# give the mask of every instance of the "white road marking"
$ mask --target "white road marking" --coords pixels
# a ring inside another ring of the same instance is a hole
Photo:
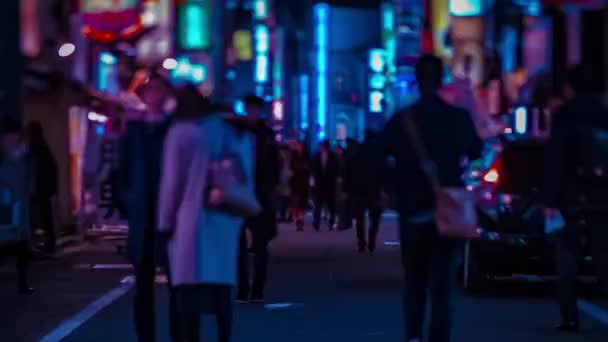
[[[595,319],[605,325],[608,325],[608,310],[605,309],[597,305],[583,300],[578,300],[578,307],[581,311]]]
[[[96,264],[91,268],[99,270],[102,269],[132,269],[132,265],[130,264]]]
[[[68,336],[106,307],[124,295],[131,289],[132,285],[131,283],[124,283],[110,291],[89,305],[74,316],[68,319],[62,323],[56,328],[50,332],[39,341],[41,342],[59,342]]]

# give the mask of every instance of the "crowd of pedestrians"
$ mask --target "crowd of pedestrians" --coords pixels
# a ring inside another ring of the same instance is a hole
[[[436,56],[420,56],[415,69],[420,95],[418,102],[394,115],[380,132],[366,132],[363,143],[350,140],[333,145],[323,140],[312,156],[303,140],[280,146],[264,114],[265,100],[251,94],[244,99],[247,116],[236,116],[230,109],[201,95],[192,84],[176,88],[152,70],[137,73],[138,84],[133,90],[141,105],[132,107],[121,132],[118,177],[121,204],[128,217],[128,255],[135,272],[133,308],[135,327],[139,341],[155,342],[155,279],[157,267],[163,267],[168,275],[170,298],[170,334],[173,341],[199,341],[199,316],[212,313],[217,319],[220,342],[230,341],[233,319],[233,303],[264,302],[270,256],[269,244],[278,236],[278,222],[292,223],[297,231],[305,230],[306,214],[312,210],[312,228],[318,232],[326,221],[328,230],[355,228],[359,253],[375,252],[382,213],[389,206],[399,213],[402,264],[406,275],[404,287],[404,323],[407,342],[448,342],[451,336],[452,289],[461,241],[445,238],[438,231],[437,202],[438,187],[463,188],[463,164],[478,158],[484,149],[479,127],[466,106],[449,104],[440,94],[445,66]],[[606,220],[604,167],[608,167],[601,133],[608,130],[608,116],[602,103],[586,87],[589,75],[582,69],[574,69],[570,74],[555,113],[547,153],[546,220],[563,214],[568,222],[584,212],[591,225],[588,230],[601,279],[607,285],[608,257],[606,230],[601,226]],[[46,233],[45,251],[53,254],[56,245],[51,209],[57,190],[57,165],[43,137],[42,126],[33,123],[24,131],[16,121],[6,120],[1,123],[0,183],[3,192],[1,210],[13,212],[18,202],[18,215],[2,215],[16,220],[0,224],[13,226],[19,292],[31,293],[27,277],[30,248],[30,210],[37,207],[38,224]],[[558,292],[563,318],[559,330],[578,331],[579,323],[575,292],[577,232],[569,226],[552,235],[559,275]],[[425,332],[424,321],[430,308],[430,326]],[[570,202],[573,188],[578,190],[577,203]],[[389,205],[388,188],[396,200]],[[177,105],[170,111],[169,101]]]

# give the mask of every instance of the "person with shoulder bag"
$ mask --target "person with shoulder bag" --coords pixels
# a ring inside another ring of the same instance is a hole
[[[464,109],[457,108],[443,101],[437,93],[442,84],[444,68],[441,59],[427,54],[419,58],[415,68],[416,77],[421,95],[420,99],[408,109],[398,113],[387,123],[379,138],[380,153],[374,153],[380,159],[374,164],[380,165],[389,157],[394,158],[396,171],[401,176],[392,184],[384,187],[396,190],[397,207],[400,217],[400,232],[402,259],[405,275],[405,297],[404,301],[406,342],[449,342],[451,338],[452,310],[452,288],[455,284],[456,254],[461,241],[479,237],[473,198],[465,189],[463,179],[463,159],[475,159],[480,156],[483,145],[470,116]],[[426,314],[427,292],[430,291],[430,326],[427,339],[423,327]]]
[[[158,229],[166,238],[171,274],[171,284],[176,294],[180,342],[190,342],[199,341],[200,319],[201,314],[212,314],[216,316],[220,342],[230,342],[232,326],[232,309],[237,278],[237,265],[240,236],[244,220],[260,213],[260,206],[253,189],[253,177],[252,134],[236,119],[223,117],[211,103],[200,96],[195,88],[191,87],[181,91],[187,94],[179,94],[177,115],[182,117],[169,131],[164,149],[159,209]],[[189,117],[184,117],[184,113],[190,113]]]

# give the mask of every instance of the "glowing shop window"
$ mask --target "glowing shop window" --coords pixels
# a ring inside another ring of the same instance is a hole
[[[384,98],[384,94],[382,92],[378,91],[372,91],[370,94],[370,101],[369,108],[370,112],[377,113],[382,112],[382,102]]]
[[[449,0],[449,11],[451,15],[458,16],[478,16],[482,14],[482,5],[483,5],[481,0]]]

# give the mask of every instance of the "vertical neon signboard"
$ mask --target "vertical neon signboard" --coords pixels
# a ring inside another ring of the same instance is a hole
[[[114,93],[117,89],[118,84],[117,83],[116,73],[117,71],[117,58],[112,54],[108,52],[101,52],[99,55],[99,62],[97,70],[97,89],[104,92]]]
[[[254,12],[254,18],[257,20],[264,20],[268,18],[269,16],[269,11],[268,0],[254,0],[253,4]]]
[[[315,66],[316,72],[317,122],[320,127],[319,134],[319,138],[322,139],[325,137],[326,127],[326,120],[328,107],[327,90],[328,55],[328,32],[329,6],[325,3],[318,3],[313,7],[314,19],[314,35],[316,55],[316,61]]]
[[[369,111],[373,113],[379,113],[383,112],[383,100],[385,100],[386,96],[384,92],[386,87],[386,79],[384,75],[387,66],[386,59],[386,52],[381,49],[372,49],[369,53],[369,66],[371,73],[369,80],[369,85],[370,89],[369,96]]]
[[[269,60],[270,38],[268,27],[259,23],[254,29],[255,51],[256,52],[254,77],[256,82],[263,84],[268,82],[269,78]],[[258,95],[263,95],[258,90]],[[257,89],[263,89],[262,87],[257,87]]]
[[[179,6],[178,11],[179,18],[178,37],[179,43],[182,48],[188,50],[204,50],[210,48],[210,11],[209,6],[206,0],[193,0]]]
[[[308,121],[309,115],[309,79],[308,75],[301,75],[299,80],[300,100],[300,129],[306,129],[309,125]]]

